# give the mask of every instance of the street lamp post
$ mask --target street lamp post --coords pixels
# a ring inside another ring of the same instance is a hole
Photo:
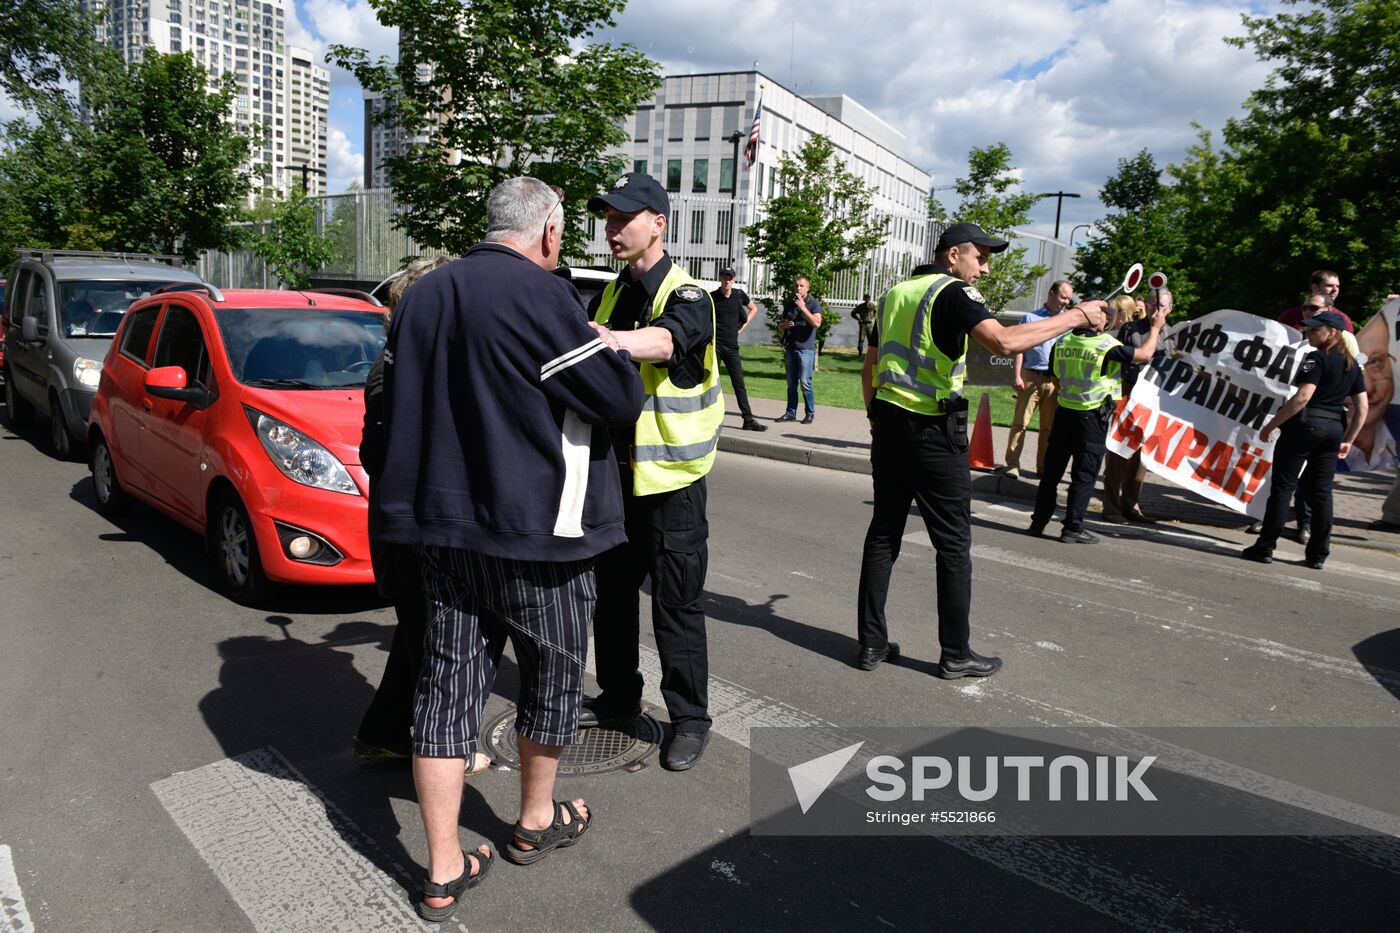
[[[1080,224],[1073,227],[1069,236],[1069,246],[1072,252],[1073,251],[1074,245],[1074,236],[1078,229],[1087,229],[1091,227],[1091,224]]]
[[[742,130],[735,129],[726,139],[732,146],[731,195],[731,211],[729,235],[729,266],[734,269],[737,259],[736,246],[737,212],[737,194],[739,171],[738,159],[740,142],[744,137]]]
[[[1080,198],[1081,194],[1062,191],[1040,194],[1036,196],[1042,198],[1055,197],[1057,200],[1057,208],[1054,239],[1058,240],[1063,199],[1068,198]]]

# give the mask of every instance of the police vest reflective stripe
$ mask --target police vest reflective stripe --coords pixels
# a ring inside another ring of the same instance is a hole
[[[1060,339],[1054,347],[1054,375],[1059,381],[1057,405],[1075,410],[1095,410],[1109,400],[1118,398],[1122,394],[1121,365],[1116,361],[1109,362],[1105,373],[1104,359],[1111,348],[1123,345],[1109,333],[1082,337],[1071,332]]]
[[[669,368],[648,362],[639,363],[646,399],[635,429],[631,458],[635,495],[650,495],[680,489],[707,475],[714,461],[724,413],[724,405],[713,340],[707,343],[704,356],[704,377],[698,386],[680,389],[671,381]],[[648,324],[657,320],[664,312],[670,296],[677,288],[687,285],[699,287],[679,265],[673,264],[655,294]],[[594,319],[605,326],[614,311],[621,288],[620,279],[606,285]],[[712,301],[710,311],[712,330],[714,318]]]
[[[936,274],[911,279],[893,286],[881,299],[878,312],[880,344],[877,364],[873,377],[876,397],[917,413],[935,415],[942,413],[941,401],[958,397],[965,378],[967,338],[964,334],[958,357],[946,356],[932,340],[929,311],[943,289],[962,281],[950,275]]]

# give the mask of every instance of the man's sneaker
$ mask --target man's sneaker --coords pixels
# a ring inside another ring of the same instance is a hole
[[[584,700],[581,706],[578,726],[580,730],[605,726],[630,724],[640,716],[642,711],[640,703],[627,709],[616,710],[603,701],[601,697],[591,697]]]
[[[814,421],[814,413],[810,412],[805,415],[805,416],[800,423],[804,425],[811,425]]]
[[[1253,545],[1242,550],[1240,555],[1245,559],[1266,564],[1273,563],[1273,558],[1272,552],[1259,547],[1258,545]]]
[[[986,677],[994,674],[1004,665],[999,657],[985,657],[969,651],[969,657],[961,659],[942,658],[938,665],[937,673],[940,678],[948,680],[969,677]]]
[[[768,430],[767,426],[760,423],[752,417],[743,422],[742,426],[742,430],[761,432]]]
[[[1062,543],[1083,544],[1095,544],[1099,542],[1099,537],[1085,530],[1081,529],[1076,531],[1065,531],[1060,534],[1059,539]]]
[[[1326,560],[1322,558],[1309,558],[1304,561],[1305,566],[1311,569],[1315,569],[1319,570],[1323,568]]]
[[[776,419],[777,422],[794,422],[797,420],[795,414],[791,414],[785,413],[785,414]]]

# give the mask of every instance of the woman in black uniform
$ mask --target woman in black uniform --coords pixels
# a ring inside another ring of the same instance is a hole
[[[1361,366],[1354,360],[1343,341],[1345,322],[1338,313],[1323,310],[1303,323],[1304,332],[1313,349],[1305,358],[1296,379],[1297,390],[1260,432],[1261,440],[1268,442],[1277,428],[1281,432],[1274,456],[1273,481],[1260,536],[1255,544],[1243,550],[1242,557],[1262,563],[1272,563],[1273,551],[1286,522],[1289,505],[1305,465],[1313,477],[1308,491],[1312,509],[1312,535],[1306,546],[1306,566],[1320,570],[1328,556],[1332,523],[1332,485],[1338,460],[1346,457],[1366,417],[1367,403]]]

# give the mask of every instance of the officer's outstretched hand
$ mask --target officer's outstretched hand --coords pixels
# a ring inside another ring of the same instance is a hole
[[[1090,326],[1101,332],[1106,327],[1109,318],[1107,312],[1107,303],[1102,300],[1095,299],[1081,302],[1076,307],[1084,313]]]

